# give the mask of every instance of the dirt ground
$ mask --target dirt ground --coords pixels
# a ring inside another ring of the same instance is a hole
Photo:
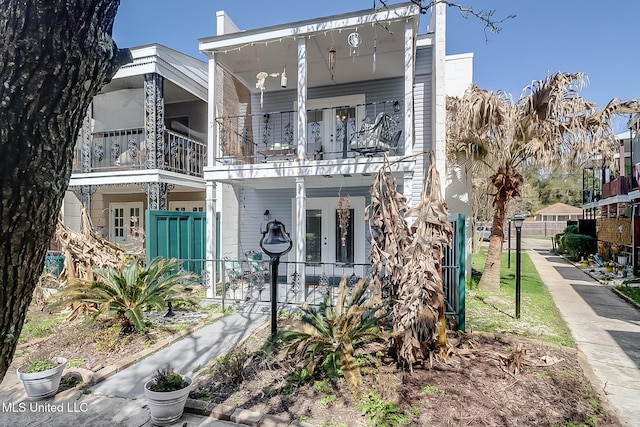
[[[486,334],[475,334],[462,337],[456,353],[445,362],[437,360],[432,366],[415,367],[412,373],[399,371],[392,360],[383,358],[380,367],[363,364],[364,381],[361,388],[364,397],[374,390],[381,399],[395,403],[407,419],[410,426],[619,426],[617,420],[606,412],[591,385],[584,377],[575,350],[548,346],[542,343]],[[247,409],[306,421],[318,426],[349,427],[366,426],[369,418],[356,408],[358,402],[343,381],[332,383],[314,378],[301,385],[300,375],[294,375],[295,368],[286,361],[253,353],[269,332],[264,328],[246,344],[247,357],[242,374],[244,380],[238,385],[224,383],[235,370],[225,367],[225,375],[215,375],[210,366],[197,376],[191,397],[213,402],[234,405]],[[526,352],[518,373],[508,373],[508,357],[522,348]]]
[[[398,370],[391,359],[361,355],[363,378],[362,399],[374,391],[379,395],[378,408],[385,401],[394,403],[412,426],[619,426],[618,421],[605,411],[599,397],[581,371],[576,351],[518,338],[486,334],[474,334],[462,337],[457,344],[456,352],[446,362],[434,361],[432,366],[415,367],[411,373]],[[304,378],[291,362],[281,357],[265,356],[260,350],[269,334],[269,328],[262,328],[246,341],[242,351],[234,351],[227,360],[223,375],[215,374],[215,362],[197,372],[191,397],[309,422],[314,425],[330,427],[351,427],[366,426],[369,418],[356,408],[359,402],[343,381],[331,382],[317,378]],[[65,357],[76,366],[94,371],[128,355],[136,353],[183,328],[170,325],[155,327],[147,334],[120,336],[109,320],[90,325],[77,321],[64,323],[56,329],[52,337],[21,346],[14,361],[14,366],[34,352],[51,352]],[[518,373],[508,373],[508,357],[524,347],[526,352]],[[229,381],[237,377],[243,379],[238,385]]]

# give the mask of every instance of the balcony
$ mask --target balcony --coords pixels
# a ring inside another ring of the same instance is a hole
[[[602,190],[602,198],[604,199],[620,195],[624,195],[628,194],[630,187],[630,183],[628,177],[624,176],[621,176],[607,183],[603,183]]]
[[[135,128],[93,133],[88,146],[84,147],[80,139],[76,145],[73,168],[73,173],[83,173],[128,170],[157,169],[167,170],[188,175],[202,177],[203,169],[206,159],[206,144],[169,130],[164,130],[164,144],[156,152],[156,157],[152,156],[144,137],[145,133],[143,128]]]
[[[310,160],[320,160],[343,159],[361,156],[375,156],[385,153],[391,156],[401,156],[404,152],[404,145],[401,137],[404,123],[400,113],[400,101],[384,101],[352,106],[307,110],[307,143],[305,148],[306,158]],[[275,112],[218,117],[220,156],[217,160],[223,164],[250,164],[297,159],[297,111]]]

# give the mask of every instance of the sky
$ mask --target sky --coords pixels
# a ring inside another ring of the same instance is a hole
[[[463,6],[479,10],[494,10],[494,19],[499,20],[511,15],[516,15],[500,24],[501,30],[498,34],[485,34],[484,24],[472,16],[464,18],[455,7],[447,7],[447,54],[474,52],[473,82],[481,88],[493,91],[504,90],[518,100],[524,87],[557,71],[587,73],[588,83],[581,93],[584,98],[603,108],[611,98],[626,99],[640,98],[640,58],[635,47],[638,43],[637,19],[640,14],[640,3],[636,0],[611,0],[606,2],[590,0],[452,0]],[[198,50],[198,39],[215,35],[216,11],[224,10],[241,30],[245,30],[373,8],[373,0],[322,0],[318,1],[298,0],[121,0],[113,31],[114,38],[119,47],[134,47],[157,42],[200,59],[207,60]],[[429,17],[423,16],[420,23],[420,32],[425,33]]]

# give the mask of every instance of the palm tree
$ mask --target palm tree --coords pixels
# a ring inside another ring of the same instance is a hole
[[[463,153],[480,161],[493,172],[488,179],[495,190],[493,197],[493,223],[485,268],[478,288],[490,290],[498,290],[504,229],[509,203],[513,198],[519,196],[524,180],[520,170],[527,163],[548,165],[558,161],[573,165],[589,156],[599,156],[606,162],[611,163],[614,154],[618,149],[611,128],[612,115],[638,111],[638,102],[612,100],[603,110],[597,111],[594,105],[578,95],[585,82],[585,74],[557,72],[525,88],[520,99],[514,102],[509,94],[502,92],[494,93],[474,86],[469,89],[462,98],[448,98],[447,143],[449,153]]]
[[[165,259],[158,257],[150,261],[146,267],[142,267],[136,258],[128,258],[119,270],[111,267],[103,268],[94,268],[93,272],[97,278],[95,282],[77,281],[68,286],[60,295],[62,302],[69,304],[80,303],[85,304],[89,303],[97,306],[94,315],[105,314],[115,317],[120,323],[124,332],[129,332],[133,330],[144,331],[145,327],[143,309],[163,310],[166,306],[168,301],[180,300],[190,304],[195,304],[200,300],[198,276],[179,270],[180,261],[174,258],[170,259]],[[76,306],[73,316],[80,306]]]

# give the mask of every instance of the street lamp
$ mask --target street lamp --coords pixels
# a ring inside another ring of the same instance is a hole
[[[510,270],[511,262],[511,227],[512,219],[510,218],[508,218],[508,238],[507,236],[508,243],[507,241],[508,247],[508,264],[507,266]]]
[[[520,317],[521,285],[521,229],[524,221],[524,217],[520,216],[514,216],[512,222],[516,229],[516,318],[519,319]]]
[[[264,253],[270,256],[271,290],[271,336],[275,337],[277,330],[277,292],[278,270],[281,256],[287,253],[291,250],[293,243],[282,222],[275,220],[268,222],[265,231],[262,232],[262,237],[259,244]]]

